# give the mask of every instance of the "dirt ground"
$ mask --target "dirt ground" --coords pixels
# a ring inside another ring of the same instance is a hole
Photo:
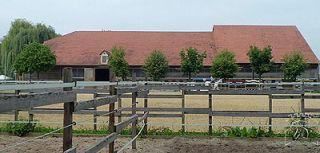
[[[215,95],[213,98],[213,110],[222,111],[264,111],[268,111],[268,96],[258,95],[231,95],[219,96]],[[217,125],[230,124],[241,124],[252,125],[254,124],[267,125],[268,121],[268,118],[258,117],[213,117],[213,124]],[[186,125],[186,131],[201,131],[203,132],[208,130],[208,115],[186,115],[186,124],[198,124],[196,125]],[[181,118],[149,118],[148,120],[149,128],[167,127],[176,131],[181,129]],[[273,100],[273,112],[300,112],[300,100],[292,100]],[[185,100],[186,108],[208,108],[208,96],[204,95],[187,95]],[[181,99],[148,99],[148,107],[177,108],[181,107]],[[61,127],[63,119],[63,115],[55,115],[35,114],[34,119],[39,121],[52,122],[57,122],[60,124],[44,124],[45,126],[54,127]],[[93,115],[74,115],[74,120],[78,123],[84,123],[82,124],[78,124],[73,128],[80,129],[93,129]],[[306,99],[305,104],[306,108],[320,108],[319,100]],[[106,128],[107,115],[102,117],[98,117],[98,128]],[[273,119],[273,125],[289,125],[289,119]],[[6,121],[14,119],[13,115],[0,115],[0,121]],[[78,95],[78,100],[83,100],[92,99],[92,95],[88,94]],[[131,106],[131,99],[122,99],[122,107],[127,107]],[[181,92],[156,92],[154,91],[149,94],[161,94],[165,95],[174,94],[181,94]],[[319,119],[310,119],[308,124],[320,124]],[[57,105],[43,106],[46,108],[63,108],[61,104]],[[25,119],[29,118],[26,112],[21,112],[19,117]],[[138,107],[143,107],[143,99],[138,99]],[[97,108],[100,110],[108,110],[108,106],[102,106]],[[170,112],[173,114],[177,114],[180,112]],[[153,113],[160,113],[158,112],[150,112]]]
[[[291,152],[296,153],[304,152],[313,153],[320,152],[320,147],[312,143],[314,142],[293,142],[289,145],[285,146],[286,141],[282,138],[245,139],[235,138],[212,138],[204,137],[200,138],[182,137],[174,137],[170,138],[138,138],[137,145],[137,149],[133,150],[129,148],[124,151],[126,153],[175,153],[209,153],[213,152],[218,153],[230,152],[245,153],[287,153]],[[20,153],[36,153],[45,152],[49,153],[54,152],[62,152],[61,146],[62,146],[62,137],[47,137],[45,138],[36,140],[31,143],[21,145],[5,152]],[[104,137],[74,137],[73,143],[77,148],[77,152],[84,152],[85,149]],[[0,135],[0,150],[21,141],[32,139],[34,137],[26,137],[22,138],[14,136],[10,136]],[[120,148],[131,139],[127,138],[119,138],[116,142],[116,150]],[[105,148],[99,152],[106,152]]]

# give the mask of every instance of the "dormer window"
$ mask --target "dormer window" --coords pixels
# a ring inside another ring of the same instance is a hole
[[[107,51],[104,51],[100,54],[101,58],[101,64],[108,64],[108,56],[109,56]]]

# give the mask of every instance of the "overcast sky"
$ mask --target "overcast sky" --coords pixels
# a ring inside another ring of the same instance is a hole
[[[211,31],[214,25],[225,24],[248,25],[296,25],[302,33],[318,57],[320,57],[320,0],[218,0],[127,0],[30,0],[1,0],[0,5],[0,37],[4,36],[8,31],[12,20],[19,18],[24,18],[35,23],[43,23],[53,26],[58,33],[63,34],[69,33],[78,30],[108,30],[161,31]]]

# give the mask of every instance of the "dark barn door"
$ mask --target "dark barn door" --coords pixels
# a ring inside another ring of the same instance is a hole
[[[95,69],[95,81],[109,81],[109,69]]]

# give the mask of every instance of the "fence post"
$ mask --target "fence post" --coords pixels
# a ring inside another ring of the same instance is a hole
[[[95,132],[97,129],[97,116],[95,112],[93,115],[93,128]],[[94,93],[93,95],[93,99],[95,99],[97,97],[97,93]],[[93,110],[97,110],[97,107],[93,107]]]
[[[14,110],[14,121],[18,121],[19,119],[19,110]],[[15,90],[15,95],[19,95],[20,91],[21,90]]]
[[[212,135],[212,117],[210,112],[209,113],[209,135]],[[209,93],[209,112],[210,110],[212,113],[212,95],[213,94]]]
[[[28,117],[29,122],[32,122],[33,120],[34,114],[30,114],[29,112],[29,119]]]
[[[305,96],[304,91],[304,82],[302,82],[301,87],[301,92],[302,90],[301,95],[301,113],[305,113],[305,107],[304,94]]]
[[[74,107],[74,103],[73,101],[71,102],[64,103],[64,118],[63,125],[64,127],[69,125],[72,124],[73,120],[72,115],[73,115]],[[72,126],[68,126],[70,127],[64,128],[63,133],[63,151],[65,151],[72,147]],[[72,68],[68,67],[63,69],[63,81],[64,83],[68,83],[72,82]],[[72,87],[67,87],[63,88],[63,91],[71,91],[72,89]]]
[[[185,114],[184,110],[185,106],[185,91],[186,90],[182,89],[182,103],[181,108],[183,109],[182,112],[182,132],[185,132]]]
[[[136,104],[137,92],[133,92],[132,95],[132,115],[136,114]],[[132,122],[132,138],[133,138],[135,137],[137,132],[136,129],[137,131],[136,126],[137,122],[136,120]],[[136,149],[136,141],[135,139],[132,143],[132,149]]]
[[[115,125],[114,127],[115,119],[115,113],[111,113],[110,115],[109,113],[109,130],[111,133],[115,131]],[[109,89],[110,89],[110,95],[117,95],[117,93],[116,89],[114,85],[111,85]],[[110,143],[109,146],[109,153],[114,153],[114,141]],[[115,110],[115,103],[110,103],[109,106],[109,112],[111,112]]]
[[[14,110],[14,121],[18,121],[19,117],[19,110]]]
[[[269,132],[272,132],[272,116],[271,118],[272,112],[273,103],[272,100],[272,93],[270,92],[268,96],[269,100],[269,106],[268,104],[269,108],[269,113],[268,124],[268,128]]]
[[[144,98],[144,113],[147,113],[146,109],[148,108],[148,93],[147,93]],[[144,125],[143,134],[146,135],[147,135],[147,118],[145,118],[144,121],[145,127]],[[144,84],[147,85],[147,83]]]
[[[119,94],[118,101],[118,109],[121,108],[122,108],[122,100],[120,95]],[[119,124],[122,120],[122,116],[121,118],[122,114],[122,111],[121,110],[117,112],[119,113],[118,116],[119,114],[118,118],[118,122]]]

